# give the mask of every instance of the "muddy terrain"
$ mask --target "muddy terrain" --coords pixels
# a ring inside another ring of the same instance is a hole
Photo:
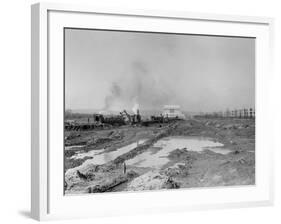
[[[126,125],[114,127],[105,127],[83,131],[65,131],[65,194],[71,194],[126,191],[155,190],[166,189],[224,186],[243,185],[255,185],[255,119],[235,119],[231,118],[209,119],[201,118],[195,119],[175,121],[167,123],[150,125],[146,127],[139,125]]]

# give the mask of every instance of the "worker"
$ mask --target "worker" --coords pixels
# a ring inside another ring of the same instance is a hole
[[[139,108],[137,111],[136,120],[137,118],[137,123],[140,123],[141,121],[141,116],[139,112]]]

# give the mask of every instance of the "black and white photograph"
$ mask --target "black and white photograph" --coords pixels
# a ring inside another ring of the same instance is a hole
[[[162,33],[137,31],[64,28],[64,180],[64,194],[69,195],[97,193],[185,189],[210,187],[217,188],[235,186],[255,185],[255,38],[251,37],[202,35],[189,33]]]

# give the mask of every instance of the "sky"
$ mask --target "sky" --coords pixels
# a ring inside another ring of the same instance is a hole
[[[207,112],[254,107],[255,101],[255,39],[251,38],[212,36],[205,36],[185,34],[172,34],[95,30],[65,29],[65,108],[73,110],[100,110],[119,111],[125,109],[130,110],[137,103],[141,110],[161,110],[165,104],[181,105],[182,110],[196,112]]]

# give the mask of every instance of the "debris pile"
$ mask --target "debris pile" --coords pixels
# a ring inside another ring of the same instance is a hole
[[[100,113],[98,114],[94,114],[92,115],[93,121],[91,120],[89,116],[87,120],[88,121],[80,123],[75,121],[77,120],[65,121],[64,127],[65,125],[65,130],[70,131],[85,131],[95,129],[102,129],[121,126],[126,125],[134,125],[147,126],[155,124],[168,123],[172,121],[182,120],[182,118],[175,116],[177,117],[172,117],[164,116],[163,114],[150,116],[150,118],[148,119],[142,119],[139,109],[136,109],[135,113],[134,114],[130,114],[125,110],[121,111],[118,115],[105,115]]]

